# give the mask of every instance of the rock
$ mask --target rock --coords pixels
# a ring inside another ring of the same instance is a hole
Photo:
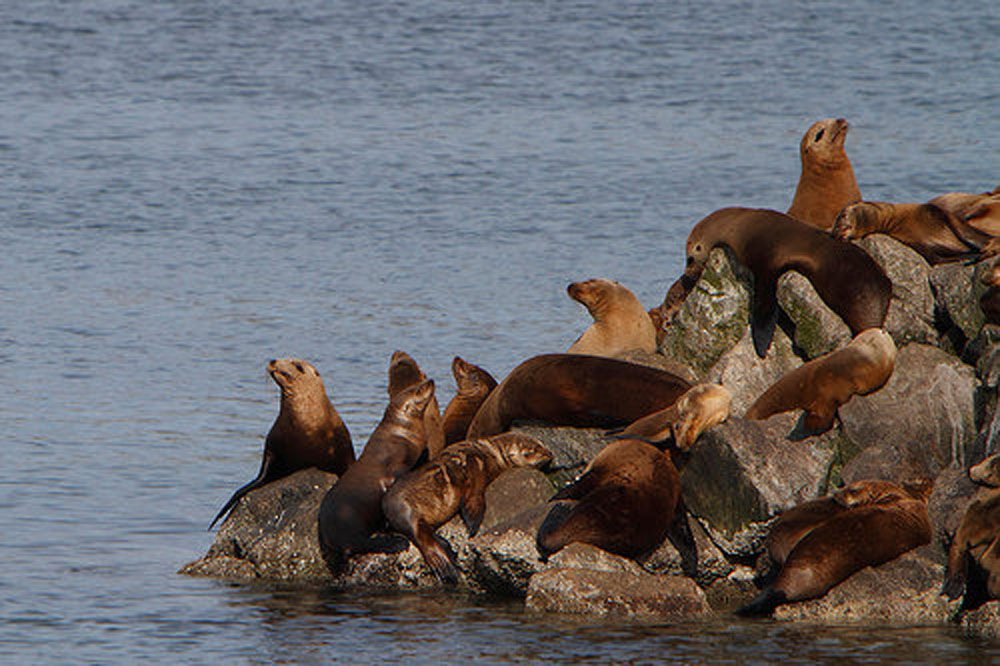
[[[689,511],[705,523],[714,543],[730,556],[752,556],[759,548],[759,523],[765,522],[779,512],[823,493],[834,460],[837,435],[834,431],[800,441],[790,441],[785,437],[793,428],[798,418],[796,413],[777,414],[762,422],[734,417],[702,434],[681,473],[682,493]],[[751,536],[740,534],[748,527],[752,532]]]
[[[553,453],[553,460],[548,471],[548,477],[556,488],[560,488],[579,476],[588,462],[611,441],[605,435],[605,429],[597,428],[583,428],[559,427],[523,422],[514,425],[511,430],[529,435],[538,439]]]
[[[550,507],[544,506],[545,510],[538,514],[532,513],[531,525],[505,529],[498,534],[493,532],[477,536],[468,542],[469,556],[463,560],[462,569],[470,579],[471,586],[480,591],[508,596],[524,597],[527,592],[529,579],[545,566],[540,561],[535,542],[536,530]]]
[[[976,609],[962,614],[960,621],[963,631],[968,635],[996,641],[1000,638],[1000,601],[990,601]]]
[[[513,468],[503,472],[486,488],[486,508],[480,529],[487,531],[498,525],[508,522],[527,508],[546,503],[556,490],[543,472],[533,468]]]
[[[700,278],[678,312],[673,324],[668,327],[659,348],[661,353],[692,368],[702,375],[728,350],[742,338],[749,325],[749,297],[752,292],[753,275],[722,249],[715,249],[711,253]]]
[[[866,396],[855,396],[838,410],[845,434],[861,452],[843,468],[844,482],[870,478],[882,478],[897,482],[915,476],[933,477],[950,465],[968,466],[969,454],[976,438],[974,394],[976,380],[972,369],[940,349],[923,344],[911,343],[899,349],[893,374],[883,388]]]
[[[766,358],[760,359],[755,352],[749,327],[747,327],[744,334],[734,347],[725,352],[706,374],[706,381],[721,384],[732,393],[731,414],[741,415],[773,384],[785,374],[802,365],[802,360],[793,352],[791,341],[781,329],[776,329],[774,337]]]
[[[977,335],[966,346],[963,358],[966,362],[975,364],[977,377],[981,380],[984,388],[995,390],[1000,384],[1000,326],[993,324],[987,324],[982,327]]]
[[[666,540],[651,554],[641,562],[642,568],[651,573],[663,575],[686,575],[693,578],[701,587],[706,588],[731,575],[735,567],[715,544],[700,521],[692,516],[687,516],[695,546],[693,561],[693,571],[689,571],[682,555],[670,540]]]
[[[945,624],[953,613],[955,603],[950,604],[939,594],[943,572],[943,567],[928,560],[917,551],[911,551],[892,561],[875,568],[870,567],[858,572],[831,590],[822,598],[779,606],[774,613],[775,619],[814,622],[908,624]]]
[[[929,282],[935,299],[939,321],[944,333],[954,346],[957,352],[961,352],[966,341],[975,338],[985,322],[985,317],[979,305],[979,299],[986,289],[980,280],[991,263],[985,261],[975,265],[965,265],[958,263],[942,264],[931,269],[929,273]]]
[[[969,479],[966,469],[951,465],[938,475],[928,502],[928,513],[934,532],[933,543],[937,544],[940,555],[936,560],[943,562],[945,555],[960,524],[966,510],[980,488]]]
[[[608,552],[594,545],[574,542],[568,545],[550,557],[546,568],[572,568],[611,572],[619,572],[635,574],[644,574],[643,568],[633,560]]]
[[[795,325],[794,342],[807,359],[812,359],[846,345],[852,337],[849,327],[820,298],[809,280],[797,272],[790,271],[779,277],[777,294],[779,305]]]

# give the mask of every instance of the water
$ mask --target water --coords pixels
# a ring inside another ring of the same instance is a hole
[[[211,544],[205,527],[232,491],[256,473],[263,437],[277,412],[277,391],[263,370],[270,357],[301,356],[315,363],[360,448],[385,405],[385,373],[392,350],[405,349],[438,381],[442,406],[454,392],[448,364],[456,353],[501,375],[532,354],[565,349],[590,322],[586,312],[564,294],[567,282],[598,276],[618,278],[652,306],[681,269],[683,240],[694,221],[731,203],[787,209],[798,174],[797,142],[813,120],[842,115],[853,123],[847,146],[866,199],[921,201],[950,190],[982,191],[1000,184],[999,15],[992,2],[861,3],[337,2],[38,1],[7,8],[0,26],[0,371],[4,441],[0,488],[0,657],[17,662],[256,662],[530,660],[750,663],[832,660],[958,663],[997,659],[998,650],[948,628],[820,628],[729,620],[695,624],[580,622],[526,613],[515,603],[444,593],[375,594],[231,584],[174,575]]]

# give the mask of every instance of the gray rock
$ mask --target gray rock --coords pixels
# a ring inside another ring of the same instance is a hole
[[[682,555],[669,539],[664,541],[658,548],[641,562],[642,567],[648,572],[661,575],[690,575],[703,589],[730,576],[736,567],[732,564],[715,544],[704,527],[698,519],[692,516],[687,516],[694,541],[694,572],[688,571]]]
[[[845,434],[861,452],[843,468],[844,482],[870,478],[881,478],[896,481],[915,476],[933,477],[950,465],[966,466],[976,437],[974,395],[976,380],[972,368],[938,348],[913,342],[899,349],[893,374],[883,388],[866,396],[855,396],[838,410]]]
[[[583,428],[559,427],[523,422],[514,425],[511,430],[529,435],[538,439],[553,453],[553,459],[548,474],[550,480],[558,489],[578,477],[587,463],[611,441],[605,436],[605,430],[600,428]]]
[[[571,568],[610,572],[640,574],[644,572],[643,568],[633,560],[611,553],[593,545],[573,542],[551,556],[545,568]]]
[[[938,265],[930,270],[929,279],[939,314],[939,318],[946,327],[945,332],[953,342],[961,345],[961,341],[974,339],[985,322],[985,317],[979,305],[979,299],[986,289],[980,279],[991,263],[985,261],[975,265],[965,265],[958,263]],[[948,331],[949,327],[954,327],[955,331]],[[959,345],[958,352],[962,351]]]
[[[625,617],[658,617],[681,618],[703,617],[711,613],[705,594],[692,580],[679,576],[659,576],[639,571],[614,571],[561,567],[553,567],[531,577],[526,600],[526,609],[534,611]]]
[[[556,490],[545,474],[535,468],[515,468],[504,471],[486,488],[486,508],[480,529],[486,531],[510,521],[527,508],[546,503]]]
[[[706,374],[706,381],[720,384],[727,388],[732,395],[731,412],[735,415],[743,415],[753,402],[773,384],[785,374],[802,365],[802,360],[793,352],[791,342],[781,329],[777,329],[766,358],[760,359],[755,352],[749,327],[747,327],[743,336],[733,347],[725,352]]]
[[[849,327],[820,298],[809,280],[797,272],[789,271],[779,278],[777,295],[780,306],[795,325],[794,340],[797,347],[807,359],[811,359],[846,345],[852,338]]]
[[[945,624],[953,614],[957,604],[949,602],[939,594],[944,568],[927,559],[917,551],[911,551],[892,561],[875,568],[870,567],[858,572],[831,590],[823,598],[779,606],[774,613],[775,619],[814,622],[908,624]]]
[[[942,562],[967,508],[980,488],[970,480],[966,469],[951,465],[938,475],[928,502],[928,513],[934,532],[933,543],[937,544],[938,557],[934,560]]]
[[[991,601],[976,609],[963,613],[960,619],[962,630],[968,635],[993,640],[1000,640],[1000,601]]]

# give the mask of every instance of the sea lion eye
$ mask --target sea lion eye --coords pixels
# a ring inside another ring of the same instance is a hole
[[[814,141],[820,141],[824,135],[825,131],[825,129],[820,129],[815,136]]]
[[[305,372],[303,365],[300,363],[295,363],[295,366],[298,371],[298,372],[303,373]]]

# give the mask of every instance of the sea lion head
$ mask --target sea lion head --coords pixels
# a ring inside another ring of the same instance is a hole
[[[388,372],[388,393],[390,398],[398,392],[426,379],[418,364],[405,352],[397,350],[392,355]]]
[[[992,287],[1000,285],[1000,260],[997,260],[986,272],[981,279],[983,284],[987,286]],[[994,244],[995,246],[995,241],[1000,240],[1000,239],[995,239],[990,241],[987,245]]]
[[[596,319],[605,311],[612,294],[621,290],[623,285],[615,281],[603,278],[594,278],[583,281],[571,283],[567,287],[567,292],[570,297],[584,305],[592,316]]]
[[[395,405],[401,414],[408,418],[420,420],[429,402],[434,396],[434,381],[429,379],[408,387],[393,395],[390,399],[390,404]]]
[[[700,434],[706,430],[726,420],[730,413],[732,396],[729,390],[719,384],[700,384],[693,387],[680,397],[676,404],[678,417],[673,426],[673,434],[676,447],[682,451],[689,451]]]
[[[880,480],[862,480],[849,484],[833,495],[833,499],[840,505],[846,508],[890,503],[904,499],[908,499],[913,496],[903,488],[891,481]]]
[[[267,365],[268,373],[280,388],[284,398],[293,396],[304,387],[314,390],[317,382],[321,382],[320,375],[314,366],[308,362],[297,358],[287,358],[283,359],[272,359]]]
[[[994,454],[984,460],[978,464],[970,468],[968,473],[971,480],[978,484],[993,487],[1000,487],[1000,454]]]
[[[530,467],[541,468],[550,464],[553,459],[553,454],[537,439],[522,433],[508,432],[489,438],[490,443],[499,451],[504,459],[513,467]]]
[[[803,136],[800,145],[800,155],[803,165],[822,168],[839,167],[847,158],[844,145],[849,127],[849,123],[843,118],[829,118],[814,123]]]
[[[455,355],[452,362],[452,372],[459,390],[459,392],[468,392],[479,391],[483,389],[490,390],[496,387],[497,383],[495,379],[486,371],[474,364],[470,363]]]
[[[830,232],[835,238],[842,240],[848,240],[862,237],[861,229],[863,227],[871,208],[869,204],[863,202],[859,202],[847,206],[840,211],[836,218],[833,226]]]

